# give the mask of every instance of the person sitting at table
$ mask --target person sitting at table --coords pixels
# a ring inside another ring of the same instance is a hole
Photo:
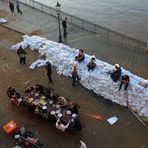
[[[57,119],[55,115],[56,114],[49,113],[47,119],[52,126],[54,126],[56,123]]]
[[[43,94],[44,94],[44,86],[37,84],[34,86],[35,88],[36,93]]]
[[[73,113],[78,114],[79,110],[78,111],[79,105],[78,104],[73,102],[69,102],[67,109],[71,111],[72,114],[75,114]]]
[[[30,92],[34,91],[34,87],[30,86],[30,84],[26,86],[25,89],[24,93],[32,93]]]
[[[121,88],[124,83],[125,88],[124,86],[124,89],[126,91],[130,81],[130,79],[128,75],[123,75],[121,79],[121,82],[119,88],[119,92]]]
[[[120,64],[115,64],[115,66],[114,70],[111,74],[110,76],[113,81],[116,82],[120,79],[122,71],[120,66],[118,65]]]
[[[12,95],[11,100],[12,104],[18,106],[19,106],[19,102],[16,95]]]
[[[95,59],[93,56],[90,61],[87,65],[88,69],[88,71],[92,70],[93,71],[96,66]]]
[[[9,98],[10,97],[11,98],[16,92],[15,88],[14,88],[10,86],[6,91],[6,92]]]
[[[70,120],[67,124],[68,125],[63,125],[60,120],[59,118],[58,120],[57,120],[55,125],[57,129],[61,130],[63,132],[66,130],[71,122]]]
[[[28,110],[29,112],[33,114],[35,113],[36,105],[35,105],[31,103],[30,105],[29,103]]]
[[[81,49],[80,48],[79,53],[75,58],[75,61],[81,62],[82,61],[86,58],[85,57],[83,49]]]
[[[73,124],[74,128],[78,131],[81,131],[82,130],[82,126],[80,121],[78,119],[74,119],[74,126]]]
[[[50,95],[54,89],[50,87],[46,88],[44,88],[44,95],[48,98],[50,98]]]
[[[43,111],[41,106],[38,106],[39,113],[38,116],[42,119],[44,116],[44,111]],[[35,109],[35,113],[36,111],[38,109]]]
[[[67,102],[66,98],[62,97],[61,95],[58,99],[58,103],[57,104],[61,106],[59,107],[66,107],[68,104],[68,100]]]
[[[39,115],[39,107],[38,105],[35,109],[34,113],[35,115]]]
[[[52,92],[50,94],[50,99],[53,100],[54,103],[57,103],[58,101],[58,97],[59,99],[60,95]]]
[[[47,118],[47,106],[43,106],[41,107],[43,118]]]

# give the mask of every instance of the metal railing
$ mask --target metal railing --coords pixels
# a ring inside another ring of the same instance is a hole
[[[61,20],[67,17],[69,21],[68,22],[84,30],[94,33],[94,35],[99,35],[107,40],[116,41],[122,45],[122,46],[125,45],[131,46],[135,48],[139,48],[144,50],[148,48],[148,43],[145,42],[134,38],[123,34],[112,30],[102,26],[98,25],[86,20],[80,18],[62,11],[61,10],[60,18]],[[20,0],[20,2],[31,7],[41,11],[47,14],[57,18],[57,13],[55,8],[49,6],[38,2],[33,0]]]

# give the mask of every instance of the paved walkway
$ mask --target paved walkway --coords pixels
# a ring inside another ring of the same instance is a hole
[[[46,72],[46,68],[38,68],[34,70],[29,70],[28,67],[36,58],[38,54],[30,50],[27,51],[27,57],[26,66],[20,65],[18,57],[16,53],[11,51],[9,47],[17,42],[21,40],[22,34],[18,33],[15,31],[6,27],[0,26],[0,48],[1,52],[0,59],[0,121],[0,148],[9,148],[13,147],[14,143],[13,138],[6,135],[3,130],[1,125],[5,124],[12,119],[16,122],[18,126],[24,126],[32,131],[43,143],[48,148],[79,148],[79,139],[83,140],[87,144],[88,148],[147,148],[147,140],[148,134],[147,130],[132,114],[129,109],[125,108],[106,100],[100,96],[95,95],[80,85],[78,85],[74,88],[71,84],[73,79],[63,77],[58,75],[55,68],[53,68],[52,78],[54,79],[52,84],[47,81]],[[42,120],[29,113],[25,108],[21,107],[16,107],[12,106],[6,94],[6,89],[10,86],[15,87],[23,96],[24,89],[27,81],[32,85],[36,84],[40,84],[45,86],[54,88],[54,91],[63,96],[72,100],[80,105],[80,111],[79,118],[81,122],[83,127],[82,131],[73,135],[62,133],[57,130],[49,125],[49,123]],[[85,113],[88,113],[103,116],[103,121],[98,121],[94,119],[86,117]],[[113,116],[117,116],[119,120],[115,125],[109,125],[106,120]]]
[[[8,67],[7,74],[1,70],[1,74],[6,78],[1,80],[3,85],[3,88],[1,84],[1,99],[0,106],[1,104],[0,116],[1,126],[9,120],[14,118],[14,114],[16,111],[15,117],[15,121],[21,125],[26,125],[38,133],[39,137],[43,137],[44,143],[51,147],[56,148],[65,148],[69,147],[74,148],[79,147],[77,142],[80,138],[87,143],[88,147],[97,148],[100,146],[102,148],[134,148],[142,148],[147,147],[147,132],[143,125],[132,115],[128,109],[112,103],[94,94],[80,86],[79,86],[74,89],[71,85],[71,80],[64,77],[59,77],[54,69],[53,74],[53,79],[56,80],[52,85],[54,87],[55,91],[62,95],[72,99],[74,98],[76,102],[79,102],[81,107],[81,112],[80,116],[83,126],[82,132],[78,135],[66,135],[56,132],[56,130],[51,128],[48,124],[38,120],[23,110],[18,110],[11,107],[9,100],[6,99],[6,95],[4,94],[6,86],[10,85],[10,81],[6,81],[10,76],[10,67],[20,69],[17,73],[19,77],[16,77],[16,73],[13,73],[11,83],[15,84],[16,88],[18,88],[23,91],[24,85],[28,77],[31,78],[31,83],[36,82],[40,84],[49,85],[44,75],[44,69],[37,69],[34,71],[28,72],[25,67],[20,66],[19,63],[15,62],[12,63],[9,58],[3,62],[8,64],[7,69]],[[0,13],[1,17],[6,17],[9,22],[5,25],[18,31],[27,34],[36,34],[47,38],[51,40],[58,41],[58,32],[57,19],[51,17],[43,13],[37,11],[21,4],[21,8],[23,12],[22,16],[11,17],[8,7],[6,3],[0,1]],[[121,50],[117,47],[106,41],[99,38],[95,37],[90,33],[79,29],[74,26],[68,26],[68,45],[78,48],[84,48],[87,53],[94,54],[99,58],[105,61],[110,61],[111,64],[115,59],[115,63],[120,52],[125,54],[125,57],[128,57],[130,53],[127,49]],[[101,122],[101,121],[90,120],[86,117],[82,115],[87,112],[103,115],[105,118],[105,121]],[[1,132],[0,137],[0,143],[2,148],[9,147],[13,144],[9,142],[12,137],[8,138],[5,134]],[[109,126],[106,119],[115,115],[119,117],[119,121],[114,126]],[[30,64],[35,54],[29,51],[29,52],[27,60]],[[17,59],[17,55],[13,55],[12,51],[5,54],[6,58],[8,56],[14,59]],[[6,52],[5,48],[1,48],[1,53]],[[0,36],[3,40],[2,36],[4,32],[0,30]],[[17,36],[8,36],[9,40]],[[36,74],[38,74],[38,77],[32,77]],[[6,39],[1,42],[4,44]],[[17,38],[20,38],[19,33]],[[26,80],[22,82],[21,80]],[[20,83],[15,83],[17,81]],[[40,128],[37,126],[40,125]],[[2,69],[3,67],[1,63]]]
[[[106,38],[102,38],[99,35],[95,36],[92,33],[82,30],[74,25],[68,24],[68,31],[67,44],[72,47],[77,48],[82,48],[86,51],[85,52],[91,55],[94,54],[99,59],[114,65],[116,63],[118,63],[125,68],[129,70],[133,73],[139,76],[143,77],[147,79],[148,77],[148,71],[147,67],[148,63],[148,54],[144,53],[142,50],[138,49],[129,48],[123,47],[121,45],[110,40],[108,41],[104,39]],[[7,3],[5,2],[0,1],[0,10],[6,13],[1,13],[1,17],[4,17],[8,19],[8,23],[6,24],[5,25],[16,30],[21,32],[25,34],[35,34],[44,37],[48,38],[49,40],[58,41],[58,24],[57,19],[46,14],[21,4],[20,7],[23,11],[23,15],[11,16],[9,10]]]

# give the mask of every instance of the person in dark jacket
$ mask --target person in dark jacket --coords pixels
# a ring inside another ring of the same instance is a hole
[[[8,3],[12,16],[15,15],[16,15],[14,10],[14,6],[13,2],[9,1],[9,3]]]
[[[19,0],[16,0],[16,4],[17,12],[18,14],[22,14],[22,10],[21,12],[19,5]]]
[[[72,114],[75,114],[73,113],[78,114],[80,106],[76,103],[72,102],[69,102],[67,109],[71,111]]]
[[[115,68],[113,72],[112,72],[110,76],[114,82],[116,82],[120,79],[122,71],[120,66],[118,65],[120,64],[115,64]]]
[[[128,75],[123,75],[121,79],[120,87],[119,88],[119,92],[121,88],[124,83],[125,88],[124,86],[124,89],[126,91],[130,81],[130,79]]]
[[[26,64],[26,56],[27,52],[25,52],[25,51],[22,47],[21,45],[17,51],[17,53],[20,59],[20,64]]]
[[[62,22],[63,32],[63,36],[66,37],[67,35],[67,18],[65,18]]]
[[[6,92],[9,98],[10,96],[10,98],[17,93],[15,89],[16,88],[14,88],[10,86],[6,91]]]
[[[52,71],[51,64],[48,60],[48,62],[46,62],[46,66],[45,66],[47,73],[48,78],[51,83],[52,83],[52,76],[51,78]]]
[[[85,57],[83,49],[81,49],[80,48],[79,53],[75,58],[75,61],[81,62],[82,61],[86,58]]]

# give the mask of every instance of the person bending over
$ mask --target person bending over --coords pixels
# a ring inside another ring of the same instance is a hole
[[[66,100],[67,99],[61,96],[58,98],[58,103],[57,104],[61,106],[59,107],[66,107],[68,103],[68,101]]]
[[[124,83],[124,90],[126,91],[130,81],[130,79],[128,75],[123,75],[121,79],[120,87],[119,88],[119,92],[121,88]]]
[[[70,121],[66,124],[68,125],[63,125],[60,120],[59,118],[56,123],[56,128],[62,131],[63,132],[67,129],[70,123]]]

